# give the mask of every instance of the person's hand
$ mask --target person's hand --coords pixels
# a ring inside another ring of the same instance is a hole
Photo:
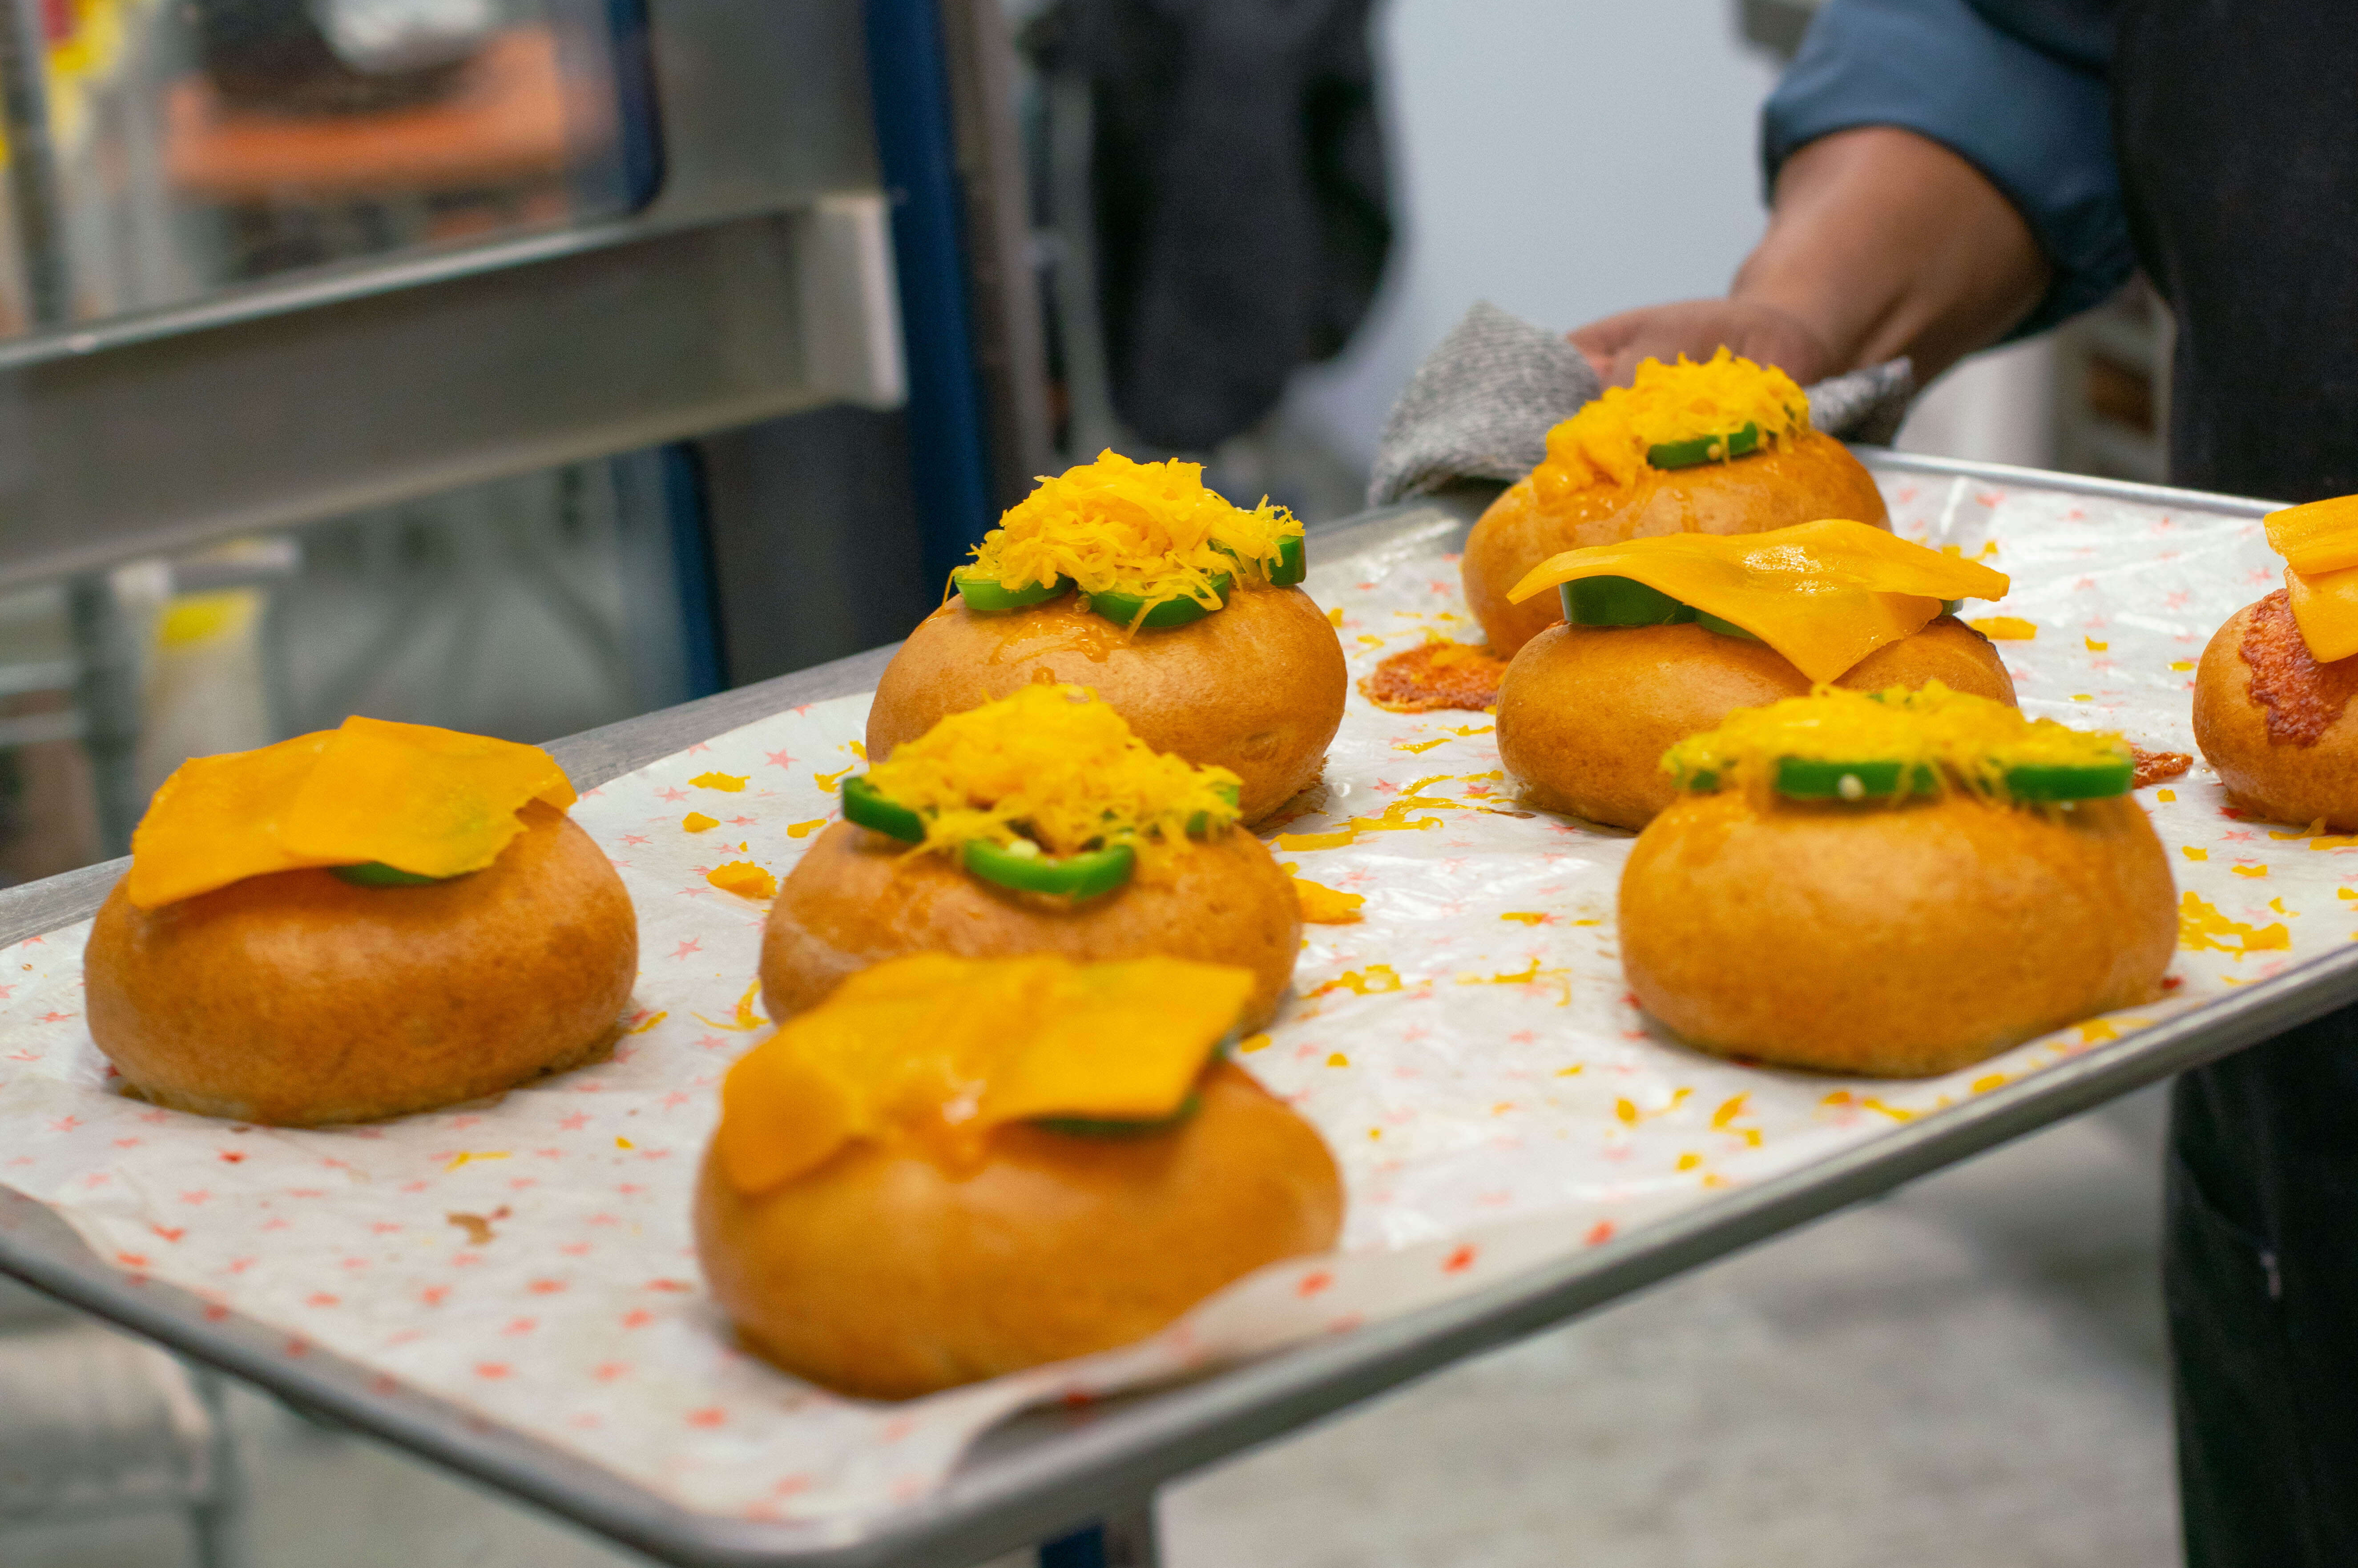
[[[1996,341],[2034,308],[2050,284],[2053,271],[2021,213],[1972,163],[1935,141],[1894,126],[1866,126],[1830,134],[1796,150],[1779,172],[1768,231],[1739,271],[1726,299],[1685,301],[1625,312],[1580,328],[1568,336],[1609,384],[1628,384],[1641,359],[1706,358],[1722,344],[1750,360],[1778,365],[1802,384],[1905,354],[1912,360],[1919,384],[1927,384],[1963,355]]]
[[[1834,372],[1833,350],[1795,315],[1768,304],[1736,298],[1693,300],[1652,306],[1615,314],[1582,327],[1566,335],[1608,385],[1628,386],[1639,362],[1650,357],[1672,364],[1681,353],[1700,363],[1724,345],[1737,355],[1781,369],[1805,387]]]

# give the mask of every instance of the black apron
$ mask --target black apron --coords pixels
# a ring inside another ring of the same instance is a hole
[[[2143,265],[2172,306],[2178,325],[2170,427],[2173,478],[2187,486],[2295,502],[2358,492],[2358,6],[2350,0],[2120,0],[2112,68],[2116,139],[2133,233]],[[2358,1563],[2358,1008],[2339,1012],[2179,1080],[2173,1104],[2165,1286],[2173,1343],[2187,1557],[2198,1568],[2346,1568]]]

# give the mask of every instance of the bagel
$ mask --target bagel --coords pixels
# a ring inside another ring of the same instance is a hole
[[[1673,754],[1692,789],[1640,832],[1621,876],[1617,915],[1625,974],[1639,1005],[1688,1044],[1720,1054],[1836,1073],[1910,1077],[1951,1072],[2075,1020],[2155,998],[2178,941],[2175,894],[2166,854],[2144,812],[2126,792],[2133,764],[2114,738],[2081,736],[2045,720],[2035,726],[1996,705],[1931,689],[1905,700],[1827,692],[1743,714]],[[1852,787],[1801,800],[1784,794],[1779,725],[1812,719],[1850,726],[1878,756],[1894,726],[1902,732],[1895,779],[1921,767],[1942,775],[1935,792],[1878,798]],[[2106,776],[2107,795],[2036,802],[2005,791],[2037,788],[2041,767],[2047,778]]]
[[[2322,663],[2313,657],[2293,619],[2287,590],[2279,589],[2235,612],[2209,641],[2197,666],[2192,700],[2192,724],[2199,748],[2221,778],[2231,805],[2258,817],[2300,826],[2317,823],[2343,833],[2358,828],[2358,718],[2349,708],[2358,690],[2358,655]]]
[[[486,870],[425,886],[356,887],[319,868],[271,872],[150,911],[135,906],[120,882],[97,914],[85,957],[92,1036],[134,1093],[168,1108],[248,1122],[297,1127],[375,1120],[481,1098],[601,1056],[611,1049],[637,971],[636,918],[617,872],[589,835],[558,811],[537,803],[524,807],[524,830]]]
[[[1255,979],[1239,1027],[1257,1031],[1271,1022],[1290,982],[1302,936],[1301,907],[1292,883],[1260,840],[1239,831],[1176,848],[1167,881],[1139,881],[1084,904],[988,884],[936,855],[911,855],[907,845],[845,821],[826,828],[782,883],[764,925],[760,977],[768,1017],[781,1021],[819,1003],[845,977],[903,953],[938,951],[976,957],[1052,951],[1082,962],[1163,956],[1244,968]]]
[[[1068,599],[1003,613],[976,613],[956,597],[920,624],[894,655],[880,680],[864,736],[870,758],[881,762],[943,719],[1041,681],[1080,685],[1095,690],[1150,747],[1238,775],[1245,824],[1258,821],[1316,782],[1345,708],[1348,676],[1336,633],[1314,602],[1296,588],[1238,589],[1221,611],[1183,626],[1130,633]]]
[[[90,1032],[132,1092],[168,1108],[251,1122],[297,1126],[373,1120],[480,1098],[602,1055],[611,1045],[637,970],[633,907],[607,856],[562,812],[576,797],[561,769],[539,748],[354,716],[341,727],[245,753],[192,759],[164,783],[134,836],[132,866],[96,914],[84,957]]]
[[[702,1166],[694,1209],[697,1249],[713,1296],[748,1349],[788,1372],[852,1396],[899,1400],[1130,1343],[1160,1330],[1206,1296],[1263,1265],[1332,1247],[1344,1205],[1334,1159],[1310,1125],[1231,1064],[1207,1055],[1251,982],[1236,970],[1164,961],[1084,967],[1047,958],[970,962],[927,955],[871,969],[747,1055],[724,1085],[722,1122]],[[1117,1080],[1150,1084],[1127,1092],[1128,1120],[1108,1116]],[[1002,1113],[993,1107],[1017,1078],[1029,1106]],[[861,1034],[861,1008],[873,1006],[884,1027]],[[964,1120],[941,1119],[951,1098]]]
[[[1714,728],[1736,710],[1808,694],[1812,684],[1795,665],[1761,642],[1724,636],[1692,623],[1638,627],[1574,627],[1559,622],[1529,642],[1511,662],[1499,689],[1496,733],[1502,765],[1526,804],[1628,829],[1642,827],[1677,797],[1677,787],[1660,764],[1663,752],[1679,741]],[[1836,687],[1863,691],[1921,687],[1930,681],[2014,706],[2013,682],[1988,640],[1952,616],[1942,616],[1910,636],[1880,647],[1834,681]]]

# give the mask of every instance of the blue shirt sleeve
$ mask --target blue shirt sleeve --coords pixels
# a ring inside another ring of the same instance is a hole
[[[2104,77],[2087,63],[2048,52],[1985,18],[1968,0],[1829,0],[1812,21],[1799,54],[1763,109],[1762,156],[1770,181],[1786,157],[1807,142],[1839,130],[1873,125],[1900,126],[1938,141],[1972,163],[2019,210],[2057,274],[2048,295],[2010,336],[2029,336],[2104,299],[2125,281],[2135,265],[2110,129],[2110,94]]]

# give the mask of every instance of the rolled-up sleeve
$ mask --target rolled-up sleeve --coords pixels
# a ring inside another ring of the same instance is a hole
[[[2101,301],[2125,282],[2134,265],[2110,126],[2109,92],[2101,72],[2037,47],[1986,19],[1968,0],[1829,0],[1813,20],[1798,56],[1763,108],[1762,154],[1768,179],[1800,146],[1835,131],[1874,125],[1899,126],[1938,141],[1974,165],[2021,212],[2057,274],[2047,297],[2010,336],[2031,335]]]

